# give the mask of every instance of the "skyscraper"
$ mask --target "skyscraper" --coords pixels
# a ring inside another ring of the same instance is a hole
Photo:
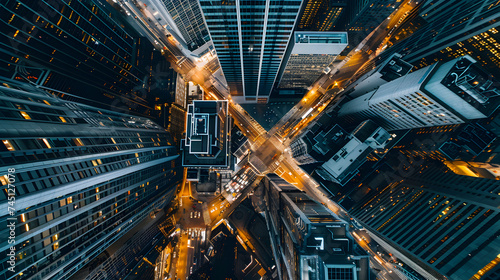
[[[348,45],[347,33],[343,32],[303,32],[295,31],[290,41],[286,55],[281,67],[277,82],[280,88],[300,88],[307,89],[335,59],[344,49]]]
[[[239,102],[266,102],[277,78],[278,72],[302,2],[295,0],[274,1],[266,0],[252,1],[228,0],[200,0],[201,5],[219,61],[234,101]]]
[[[205,23],[201,9],[197,0],[179,0],[169,1],[163,0],[162,2],[166,7],[168,12],[172,18],[186,43],[190,51],[192,51],[203,45],[211,39]]]
[[[428,279],[444,279],[443,275],[451,279],[480,279],[472,277],[476,274],[481,275],[493,267],[500,249],[500,212],[498,208],[500,199],[497,193],[500,186],[500,181],[458,175],[451,172],[431,166],[403,179],[385,180],[387,174],[379,173],[380,183],[374,186],[372,191],[356,204],[349,212],[371,232],[376,241],[381,240],[393,247],[392,254],[409,264]]]
[[[468,54],[475,59],[484,67],[498,77],[495,70],[500,66],[500,54],[497,50],[496,45],[500,39],[498,33],[500,25],[500,3],[494,0],[476,1],[472,2],[465,0],[449,1],[438,0],[434,1],[425,1],[422,5],[420,11],[420,17],[425,23],[409,37],[385,51],[382,55],[386,56],[394,52],[401,53],[406,61],[418,67],[422,67],[443,59],[447,60]]]
[[[276,263],[277,270],[279,275],[278,279],[291,280],[309,279],[313,280],[350,279],[369,280],[369,255],[357,245],[348,230],[348,224],[324,206],[313,200],[296,187],[290,184],[275,174],[268,174],[261,183],[264,187],[264,199],[266,203],[265,215],[271,240],[271,246]]]
[[[101,109],[56,98],[44,91],[23,83],[2,79],[0,90],[1,121],[0,138],[1,205],[11,212],[3,211],[1,219],[15,224],[11,230],[4,228],[0,232],[3,238],[15,233],[15,251],[8,242],[2,243],[2,262],[6,263],[12,250],[16,258],[15,273],[8,271],[6,265],[2,268],[0,279],[66,279],[112,244],[149,215],[153,210],[160,209],[173,198],[176,187],[183,179],[180,158],[166,131],[148,119]],[[8,205],[7,197],[14,197],[15,203]]]
[[[153,107],[145,101],[145,97],[131,93],[135,87],[141,88],[148,73],[151,62],[153,47],[147,40],[131,32],[120,19],[121,15],[107,3],[93,0],[71,1],[52,0],[48,2],[16,0],[17,1],[3,1],[0,5],[0,12],[2,19],[0,23],[0,75],[22,80],[27,79],[40,85],[112,104],[119,99],[129,109],[144,114]]]
[[[388,130],[394,130],[464,123],[469,120],[485,118],[491,115],[500,105],[500,92],[497,82],[477,64],[475,60],[467,56],[444,63],[438,63],[421,69],[382,85],[378,88],[354,99],[344,104],[339,112],[339,116],[348,119],[359,121],[371,118]]]

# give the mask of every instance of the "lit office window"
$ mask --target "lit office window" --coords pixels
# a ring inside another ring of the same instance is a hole
[[[78,146],[84,146],[84,145],[80,138],[76,138],[72,140],[74,141],[74,143]]]
[[[20,113],[24,119],[28,119],[28,120],[32,118],[25,112],[24,111],[20,111]]]
[[[15,149],[11,143],[7,140],[3,140],[2,142],[6,147],[9,151],[14,151]]]
[[[48,141],[48,140],[44,138],[42,139],[43,143],[47,146],[46,147],[50,149],[51,147],[51,146]]]

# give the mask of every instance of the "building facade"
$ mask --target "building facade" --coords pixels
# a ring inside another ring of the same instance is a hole
[[[369,272],[369,255],[357,245],[348,230],[348,224],[324,206],[313,200],[300,190],[275,174],[268,174],[261,182],[264,188],[264,198],[266,205],[265,214],[271,241],[271,246],[276,263],[279,279],[288,280],[308,279],[313,280],[350,279],[366,280],[370,279]]]
[[[282,65],[277,82],[279,88],[301,88],[306,89],[312,85],[313,83],[326,69],[344,49],[348,44],[346,32],[303,32],[295,31],[290,41],[285,59]]]
[[[298,31],[332,31],[343,14],[346,10],[347,5],[347,1],[341,0],[324,0],[320,1],[314,0],[307,0],[302,6],[301,13],[298,19],[296,27]]]
[[[2,19],[0,23],[0,41],[2,45],[0,52],[1,76],[22,80],[28,80],[39,85],[87,98],[120,107],[148,116],[152,106],[145,101],[145,96],[132,93],[134,89],[141,88],[151,66],[152,46],[147,40],[130,31],[125,22],[121,20],[122,16],[109,4],[91,0],[77,1],[60,1],[40,2],[19,0],[0,3],[0,12]]]
[[[220,64],[234,101],[241,103],[267,102],[273,86],[277,78],[278,71],[282,62],[302,1],[288,0],[277,2],[268,0],[250,1],[223,1],[201,0],[200,2]]]
[[[500,233],[500,212],[498,208],[500,199],[497,193],[500,185],[499,181],[458,175],[450,171],[432,166],[422,169],[403,179],[383,180],[348,212],[365,226],[374,238],[379,239],[396,249],[393,254],[430,279],[480,279],[474,275],[480,276],[484,274],[498,263],[497,255],[500,248],[500,241],[497,237]]]
[[[210,36],[204,20],[203,14],[197,0],[180,0],[168,1],[164,0],[162,1],[180,33],[184,40],[189,50],[193,51],[202,46],[210,40]]]
[[[1,123],[0,163],[2,192],[2,205],[7,209],[9,197],[14,197],[15,204],[10,214],[2,212],[2,220],[14,218],[15,248],[16,266],[14,275],[3,266],[0,279],[67,279],[148,216],[153,211],[161,208],[172,199],[176,188],[182,180],[182,168],[179,155],[167,132],[150,120],[59,99],[44,91],[23,83],[4,79],[0,89]],[[3,255],[2,260],[5,264],[12,249],[6,241],[1,248]],[[15,170],[15,188],[9,185],[8,170]],[[1,230],[1,236],[12,234],[7,227]]]
[[[351,47],[355,47],[364,39],[395,11],[404,1],[396,0],[354,0],[352,1],[348,1],[347,11],[338,24],[336,30],[344,30],[348,32]]]
[[[409,129],[413,128],[457,124],[463,123],[475,119],[481,119],[490,116],[500,105],[500,92],[497,82],[477,64],[475,60],[468,56],[464,56],[445,63],[440,62],[421,69],[382,85],[378,88],[354,99],[344,104],[339,112],[339,116],[349,121],[360,121],[366,119],[372,119],[388,130]]]
[[[499,11],[500,5],[497,1],[491,0],[470,2],[466,0],[460,0],[452,2],[441,0],[436,1],[427,1],[423,3],[419,11],[420,17],[424,22],[411,36],[395,45],[382,54],[387,55],[397,52],[403,55],[405,60],[418,67],[424,67],[440,60],[447,60],[468,54],[477,60],[479,64],[489,70],[498,78],[495,70],[500,66],[500,54],[496,45],[500,39],[498,33],[500,25]]]

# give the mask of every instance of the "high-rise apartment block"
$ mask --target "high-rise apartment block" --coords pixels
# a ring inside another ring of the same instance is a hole
[[[468,56],[464,56],[445,63],[440,62],[421,69],[382,85],[378,88],[354,99],[344,104],[339,112],[339,116],[351,121],[360,121],[366,119],[372,119],[388,130],[408,129],[414,128],[465,123],[470,120],[485,118],[491,115],[500,105],[500,91],[496,81],[476,63],[474,59]]]
[[[347,32],[305,32],[295,31],[290,41],[286,55],[281,67],[278,79],[279,88],[300,88],[307,89],[335,59],[347,46]]]
[[[287,182],[275,174],[268,174],[261,183],[264,188],[264,198],[266,205],[265,214],[271,241],[271,246],[276,263],[279,279],[288,280],[306,280],[351,279],[366,280],[370,279],[369,255],[356,244],[348,229],[348,224],[324,206],[308,197],[305,193]]]
[[[3,221],[14,218],[15,248],[14,252],[16,260],[15,273],[7,272],[7,266],[3,266],[0,279],[67,279],[157,209],[164,207],[172,198],[176,188],[183,178],[180,159],[167,131],[148,119],[101,109],[73,102],[64,101],[30,85],[2,78],[0,89],[1,124],[0,131],[0,163],[1,205],[5,210],[1,215]],[[1,247],[3,263],[7,263],[12,245],[4,242]],[[10,229],[6,227],[0,230],[2,238],[6,241]],[[8,197],[14,197],[16,204],[8,205]],[[8,206],[14,209],[7,213]]]
[[[245,102],[267,102],[270,93],[277,78],[279,69],[289,40],[302,2],[294,0],[274,1],[242,1],[238,0],[222,1],[200,0],[201,5],[219,61],[230,90],[233,100],[240,103]]]

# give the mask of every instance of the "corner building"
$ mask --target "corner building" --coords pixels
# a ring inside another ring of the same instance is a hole
[[[0,279],[67,279],[148,216],[151,211],[164,207],[173,197],[176,187],[182,181],[182,171],[179,156],[166,131],[148,119],[100,109],[55,98],[46,92],[28,85],[4,79],[0,88],[0,168],[2,189],[0,197],[2,209],[7,209],[7,173],[9,168],[15,168],[15,181],[16,253],[16,274],[7,271],[7,253],[11,244],[1,243],[2,263]],[[8,218],[12,217],[4,210],[1,214],[2,223],[6,224]],[[3,240],[7,240],[8,228],[4,226],[0,231]]]

